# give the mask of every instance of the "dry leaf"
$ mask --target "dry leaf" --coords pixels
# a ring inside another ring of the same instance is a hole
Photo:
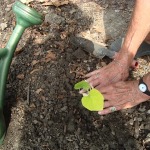
[[[64,51],[65,44],[64,41],[55,41],[55,43],[59,48],[60,50]]]
[[[31,105],[30,103],[30,108],[36,108],[35,104],[33,102]]]
[[[44,90],[40,88],[36,90],[37,95],[38,94],[42,91]]]
[[[47,51],[48,55],[47,53],[46,58],[56,59],[56,55],[51,51]]]
[[[40,51],[38,51],[34,53],[34,56],[38,56],[42,54],[42,52]]]
[[[55,60],[56,59],[56,55],[50,51],[50,53],[49,51],[47,55],[46,56],[46,60],[45,61],[46,63],[52,60]]]
[[[17,48],[15,52],[15,56],[21,53],[23,50],[22,48]]]
[[[64,97],[64,95],[58,95],[57,99],[58,98],[59,99],[63,99]]]
[[[39,71],[41,69],[34,69],[34,70],[29,73],[32,74],[35,72]]]
[[[41,99],[44,101],[46,101],[46,98],[43,96],[41,96]]]
[[[104,62],[101,62],[102,67],[106,66],[107,65],[106,62],[102,61]]]
[[[24,74],[20,74],[16,76],[18,77],[17,78],[21,80],[25,79],[24,78]]]
[[[48,63],[49,61],[54,60],[56,59],[56,55],[51,51],[47,51],[47,53],[46,57],[41,60],[42,61]]]
[[[94,26],[93,29],[97,32],[102,33],[104,29],[102,27],[98,26]]]
[[[35,39],[35,43],[38,44],[42,44],[43,42],[43,38],[36,37],[38,38]]]
[[[60,36],[62,40],[63,39],[64,40],[67,36],[67,32],[61,32]]]
[[[33,60],[31,64],[33,66],[37,64],[38,62],[39,64],[39,59],[37,62],[37,60]]]

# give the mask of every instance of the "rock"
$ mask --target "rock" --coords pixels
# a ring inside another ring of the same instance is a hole
[[[106,62],[102,61],[101,64],[102,68],[103,67],[107,65]]]
[[[76,12],[76,9],[73,9],[68,12],[71,14],[72,14]]]
[[[134,120],[132,119],[130,119],[129,122],[130,125],[133,125],[134,124]]]
[[[23,3],[26,3],[27,4],[35,0],[19,0]]]
[[[65,106],[61,108],[61,111],[66,111],[67,110],[67,106]]]
[[[11,10],[11,8],[9,7],[4,9],[6,10],[4,11],[8,11],[7,12]]]
[[[147,112],[147,114],[149,114],[150,116],[150,108]]]
[[[149,138],[150,138],[150,133],[146,136]]]
[[[131,150],[131,148],[136,148],[134,139],[128,139],[124,144],[125,149],[127,150]]]
[[[121,11],[119,10],[115,10],[116,13],[119,13]]]
[[[49,122],[48,120],[48,125],[50,126],[54,123],[51,119]]]
[[[73,132],[75,129],[75,125],[73,119],[71,119],[68,124],[67,129],[69,132]]]
[[[145,106],[141,107],[139,109],[140,112],[145,112],[146,110]]]
[[[33,120],[33,123],[36,124],[39,122],[37,120]]]
[[[76,50],[73,54],[76,58],[81,59],[85,59],[87,55],[86,55],[84,51],[79,48],[79,49]]]
[[[35,104],[33,102],[31,105],[30,103],[30,108],[36,108]]]
[[[150,124],[146,124],[144,127],[144,129],[149,130],[150,130]]]
[[[135,124],[135,135],[134,135],[136,139],[139,137],[139,123],[136,119]]]
[[[144,124],[141,124],[140,129],[140,130],[144,130]]]
[[[139,121],[140,123],[143,119],[140,117],[136,119]]]
[[[150,149],[150,133],[149,133],[144,141],[144,145],[147,150]]]
[[[5,22],[6,23],[1,23],[0,26],[2,30],[3,31],[6,27],[7,29],[7,23]]]
[[[131,109],[127,109],[126,112],[130,114],[132,114],[135,110],[135,108],[129,108]]]
[[[45,22],[47,23],[60,25],[61,23],[65,21],[66,20],[62,17],[57,15],[57,14],[51,12],[49,13],[45,16]]]
[[[23,75],[25,74],[18,74],[17,77],[18,79],[23,80],[25,76]]]
[[[40,118],[43,119],[45,117],[42,115],[40,115]]]
[[[87,71],[90,71],[91,69],[89,65],[87,68]]]

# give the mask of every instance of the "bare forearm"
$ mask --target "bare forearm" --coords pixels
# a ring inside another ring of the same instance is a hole
[[[136,2],[134,10],[130,24],[126,35],[125,40],[119,54],[118,59],[122,60],[122,61],[127,63],[127,65],[130,65],[139,47],[146,37],[150,30],[150,0],[136,0]]]

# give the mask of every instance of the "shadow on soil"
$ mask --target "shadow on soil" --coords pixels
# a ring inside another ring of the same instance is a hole
[[[128,127],[125,125],[127,120],[122,114],[118,112],[102,117],[98,116],[97,113],[89,112],[82,107],[80,103],[80,97],[78,93],[74,91],[73,87],[76,82],[82,80],[82,76],[87,72],[87,66],[90,66],[91,70],[94,70],[96,65],[99,60],[92,57],[82,51],[75,53],[80,49],[75,49],[68,43],[68,39],[71,34],[76,34],[89,29],[92,23],[92,19],[87,16],[83,15],[81,10],[76,5],[72,4],[61,7],[61,12],[55,10],[54,7],[50,7],[53,11],[55,13],[66,19],[58,25],[52,27],[51,24],[44,23],[41,27],[33,27],[31,36],[24,47],[21,53],[17,55],[15,64],[11,68],[8,84],[7,92],[6,121],[8,125],[11,120],[11,109],[16,106],[19,100],[24,106],[23,127],[19,127],[14,124],[17,129],[17,131],[22,133],[21,139],[19,139],[19,145],[17,148],[20,150],[30,150],[28,149],[37,150],[56,150],[61,149],[71,150],[75,149],[84,150],[124,150],[122,149],[131,150],[137,149],[136,141]],[[49,51],[53,53],[53,57],[51,61],[46,62],[46,55]],[[16,76],[21,73],[25,74],[25,78],[22,80],[17,79]],[[27,91],[26,89],[29,85],[30,82],[30,98],[27,102]],[[39,38],[43,41],[39,44],[35,41]],[[38,60],[37,64],[32,65],[33,60]],[[104,17],[104,24],[108,19]],[[12,115],[15,115],[16,112],[13,112]],[[7,145],[7,141],[3,144]],[[15,150],[13,142],[12,144]],[[106,33],[107,35],[107,28]]]

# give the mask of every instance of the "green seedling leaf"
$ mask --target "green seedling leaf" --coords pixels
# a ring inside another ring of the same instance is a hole
[[[96,111],[103,110],[104,106],[104,98],[102,94],[97,90],[95,89],[93,89],[89,91],[88,96],[83,96],[81,100],[82,101],[82,105],[86,108],[91,111]]]
[[[78,90],[83,89],[87,91],[90,89],[91,89],[91,87],[89,83],[85,81],[81,81],[81,82],[76,83],[74,87],[74,89]]]

